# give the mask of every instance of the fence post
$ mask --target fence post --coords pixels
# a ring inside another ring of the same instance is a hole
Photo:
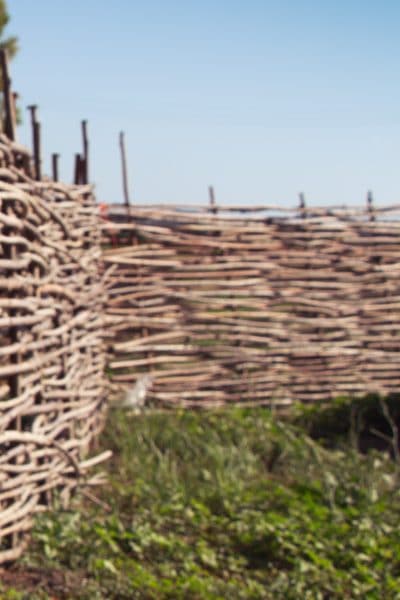
[[[35,165],[36,179],[40,182],[42,176],[41,169],[41,125],[37,120],[34,124],[34,137],[35,159]]]
[[[58,168],[59,156],[61,156],[57,153],[53,153],[52,156],[52,177],[55,182],[59,182],[59,170]]]
[[[304,193],[300,192],[302,193],[299,193],[299,210],[301,213],[301,218],[305,218],[307,217],[306,208],[306,202]]]
[[[369,215],[369,220],[371,221],[375,221],[376,219],[374,212],[373,199],[373,195],[372,191],[368,191],[367,196],[367,212]]]
[[[0,51],[0,56],[2,76],[3,86],[4,110],[4,129],[5,133],[10,140],[15,140],[15,131],[16,125],[15,121],[14,100],[11,90],[11,81],[8,68],[8,57],[6,49],[2,48]]]
[[[84,160],[81,154],[76,152],[75,156],[74,169],[74,184],[77,185],[81,184],[83,181],[83,176]]]
[[[208,188],[209,194],[209,201],[210,209],[213,214],[217,214],[218,213],[218,209],[216,204],[214,188],[213,186],[209,186]]]
[[[87,127],[87,120],[82,120],[81,125],[83,145],[83,153],[82,158],[83,156],[82,173],[82,183],[87,184],[89,180],[89,145]]]
[[[37,105],[30,105],[26,108],[29,110],[31,117],[31,122],[33,138],[33,147],[34,163],[35,179],[39,181],[41,178],[41,145],[40,132],[41,126],[37,119]]]
[[[128,215],[130,215],[130,202],[129,191],[127,170],[126,159],[126,154],[124,134],[122,130],[119,135],[119,140],[121,157],[122,175],[123,185],[124,201]]]

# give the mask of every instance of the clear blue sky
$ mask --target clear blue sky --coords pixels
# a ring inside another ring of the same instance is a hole
[[[40,104],[45,164],[48,173],[50,152],[60,152],[62,178],[71,181],[73,154],[81,149],[80,119],[88,118],[91,144],[91,172],[100,201],[117,202],[122,200],[118,136],[122,128],[126,133],[131,194],[136,203],[167,202],[207,202],[207,185],[214,184],[218,202],[296,204],[299,191],[304,191],[309,204],[361,203],[370,188],[380,203],[400,201],[400,1],[339,0],[334,1],[270,0],[181,0],[7,0],[11,21],[7,31],[20,37],[20,51],[12,66],[14,87],[21,93],[21,107],[34,102]],[[20,142],[31,145],[27,115],[19,133]]]

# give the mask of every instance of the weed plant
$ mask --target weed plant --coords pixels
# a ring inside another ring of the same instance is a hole
[[[55,571],[64,573],[64,589],[57,598],[122,600],[126,598],[163,599],[311,599],[400,599],[400,497],[396,464],[388,454],[375,451],[360,454],[352,443],[331,444],[330,448],[310,437],[304,418],[291,423],[280,421],[264,409],[227,409],[214,412],[170,412],[130,416],[121,411],[111,411],[101,445],[114,451],[113,457],[107,466],[109,484],[97,493],[101,506],[78,497],[70,510],[43,514],[37,518],[31,547],[20,568],[40,569],[43,573]]]

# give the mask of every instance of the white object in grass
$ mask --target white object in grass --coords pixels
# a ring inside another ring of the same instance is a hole
[[[122,402],[121,406],[125,408],[140,409],[144,407],[147,393],[151,386],[153,382],[153,378],[148,373],[139,377],[138,378],[133,386],[126,391],[125,396]]]

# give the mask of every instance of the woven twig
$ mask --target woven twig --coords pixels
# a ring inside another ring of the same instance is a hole
[[[154,379],[148,400],[163,406],[209,406],[240,402],[254,404],[287,406],[297,401],[312,402],[327,400],[340,394],[359,395],[368,392],[390,393],[399,391],[400,379],[399,309],[400,305],[400,205],[375,209],[375,221],[369,221],[369,212],[362,208],[307,208],[307,212],[277,207],[218,207],[218,214],[211,214],[209,208],[194,207],[136,206],[127,217],[123,208],[110,206],[108,217],[103,223],[105,264],[114,266],[108,281],[107,332],[110,354],[109,365],[114,383],[129,389],[143,371],[149,371]]]
[[[104,294],[101,281],[99,221],[91,187],[68,186],[50,181],[34,181],[19,165],[29,165],[30,157],[26,150],[0,136],[0,336],[0,502],[0,562],[16,558],[25,547],[25,533],[31,527],[33,514],[48,506],[54,491],[66,499],[73,489],[88,482],[88,470],[97,460],[85,461],[84,457],[93,439],[99,432],[103,422],[105,390],[104,379],[104,347],[102,338]]]

